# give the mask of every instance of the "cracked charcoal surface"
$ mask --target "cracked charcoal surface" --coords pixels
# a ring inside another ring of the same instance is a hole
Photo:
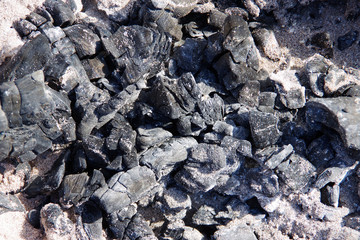
[[[319,53],[303,60],[301,67],[284,50],[271,27],[303,10],[312,11],[315,19],[320,7],[337,7],[342,10],[343,4],[330,1],[293,1],[279,6],[279,1],[216,1],[130,0],[126,3],[111,3],[103,0],[83,5],[76,1],[47,0],[42,7],[17,21],[14,26],[25,43],[14,56],[0,67],[0,176],[4,178],[8,164],[14,167],[13,175],[24,174],[24,186],[14,191],[0,192],[0,214],[11,212],[26,212],[30,223],[43,231],[47,239],[231,239],[238,235],[243,239],[298,239],[359,239],[360,172],[359,168],[360,140],[360,70],[336,65],[332,58],[335,50],[331,35],[325,31],[312,34],[307,43]],[[356,45],[359,28],[337,37],[337,48],[345,52]],[[44,173],[36,174],[35,166],[38,161],[47,162],[46,156],[55,156],[54,162]],[[42,200],[30,208],[21,203],[23,197]]]

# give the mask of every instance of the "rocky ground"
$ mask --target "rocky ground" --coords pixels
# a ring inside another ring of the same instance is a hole
[[[192,239],[360,239],[360,171],[359,167],[360,139],[360,111],[359,32],[360,10],[358,1],[276,0],[209,1],[141,0],[116,1],[110,0],[68,0],[24,1],[1,1],[0,28],[5,37],[0,44],[0,239]]]

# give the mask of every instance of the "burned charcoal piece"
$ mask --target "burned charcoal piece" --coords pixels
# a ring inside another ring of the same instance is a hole
[[[50,203],[42,208],[40,213],[41,217],[41,224],[44,230],[47,239],[69,239],[75,235],[75,226],[73,222],[67,217],[58,204]]]
[[[267,197],[274,197],[279,191],[279,184],[277,175],[276,175],[270,170],[266,170],[253,168],[247,172],[247,179],[249,183],[250,188],[256,192],[257,192],[266,196]]]
[[[348,48],[357,40],[359,33],[358,31],[350,31],[344,35],[339,37],[338,40],[338,48],[341,52],[342,51]]]
[[[164,205],[163,210],[166,214],[168,219],[181,218],[181,219],[185,217],[186,215],[186,211],[190,209],[191,207],[191,201],[190,196],[180,189],[173,187],[175,188],[170,188],[165,190],[163,198],[163,201]]]
[[[32,209],[28,212],[27,217],[27,219],[32,226],[37,229],[41,228],[40,227],[40,211],[37,209]]]
[[[15,26],[16,29],[20,35],[20,36],[24,37],[29,35],[32,31],[36,31],[37,29],[37,27],[29,21],[22,19],[16,23]]]
[[[264,165],[270,169],[274,169],[285,160],[293,153],[293,146],[290,144],[283,146],[272,153],[270,157],[268,158],[264,164]]]
[[[223,44],[224,38],[223,34],[219,33],[216,33],[207,38],[207,45],[204,51],[204,57],[207,63],[212,63],[213,60],[218,56],[224,52],[224,49]]]
[[[69,208],[74,205],[76,206],[84,200],[85,187],[89,180],[87,173],[82,173],[80,174],[74,174],[66,175],[63,180],[62,183],[60,190],[60,202],[63,207]]]
[[[92,56],[96,54],[100,51],[101,47],[101,42],[99,37],[90,29],[84,25],[81,24],[76,24],[63,29],[64,30],[66,34],[74,44],[78,55],[80,59],[87,57]]]
[[[276,116],[272,114],[268,113],[263,113],[255,111],[251,111],[249,115],[249,120],[252,138],[254,143],[257,148],[264,148],[264,147],[272,145],[276,143],[280,136],[280,133],[277,127],[277,124],[278,120]]]
[[[211,10],[208,19],[208,24],[215,27],[219,29],[222,29],[224,25],[227,14],[224,13],[218,10],[214,9],[215,10]]]
[[[281,50],[279,44],[276,39],[274,32],[265,28],[258,28],[260,29],[255,29],[252,33],[253,36],[255,41],[261,48],[265,55],[270,59],[274,61],[279,61],[281,57]]]
[[[17,211],[24,212],[25,210],[24,206],[21,203],[17,196],[10,194],[6,194],[2,192],[0,192],[0,214],[10,211]]]
[[[76,152],[74,158],[72,162],[72,168],[75,173],[79,173],[84,171],[87,167],[86,156],[85,151],[81,148],[79,148]]]
[[[26,16],[26,19],[32,23],[37,27],[39,27],[47,21],[48,21],[47,19],[40,15],[35,12],[31,12],[30,14]]]
[[[93,80],[103,78],[109,75],[110,73],[104,58],[100,56],[98,56],[92,59],[86,59],[81,61],[82,65],[83,65],[86,72],[90,80]]]
[[[259,105],[260,84],[259,82],[260,81],[247,81],[244,85],[239,92],[238,102],[242,104],[246,105],[250,107],[255,107]]]
[[[119,155],[120,156],[115,157],[115,159],[111,161],[111,162],[106,168],[107,170],[119,172],[123,170],[124,170],[123,163],[123,156]]]
[[[46,64],[51,59],[52,55],[50,45],[47,38],[42,34],[24,44],[15,56],[5,65],[0,74],[0,78],[5,81],[9,81],[21,78],[28,74],[43,68]]]
[[[102,210],[104,210],[108,215],[118,211],[129,205],[131,203],[130,198],[129,198],[127,193],[114,191],[115,190],[110,189],[106,186],[107,187],[103,187],[96,190],[91,197],[91,201],[92,200],[100,206]]]
[[[206,125],[213,125],[215,122],[223,119],[224,111],[224,102],[222,98],[216,94],[211,98],[205,99],[199,102],[199,106],[200,114],[205,121]]]
[[[148,224],[148,223],[141,215],[137,213],[131,220],[131,221],[126,229],[124,239],[156,239],[154,233]]]
[[[184,44],[175,50],[174,55],[174,59],[176,60],[177,66],[186,72],[192,72],[194,75],[200,69],[203,53],[204,50],[207,44],[205,39],[197,39],[187,38]]]
[[[136,205],[129,205],[116,212],[111,213],[108,217],[107,220],[110,229],[113,236],[119,239],[123,239],[124,234],[132,218],[136,213],[137,209],[136,210]]]
[[[80,213],[83,227],[88,238],[91,239],[101,239],[102,235],[102,221],[103,219],[101,210],[92,202],[91,201],[87,201],[87,202],[81,205],[80,208]]]
[[[0,98],[2,107],[2,111],[7,115],[5,117],[8,122],[8,126],[11,128],[18,127],[22,126],[22,119],[20,115],[21,100],[19,91],[14,82],[5,82],[0,85]]]
[[[149,147],[158,145],[171,138],[173,135],[172,133],[161,128],[152,128],[149,126],[142,126],[137,129],[137,144],[141,146],[140,147],[141,149],[145,149]]]
[[[321,32],[314,34],[311,38],[311,44],[315,46],[323,49],[332,48],[333,46],[333,44],[331,40],[330,35],[328,32]]]
[[[286,188],[290,191],[299,191],[309,183],[311,179],[316,173],[316,169],[309,161],[294,153],[290,157],[290,158],[283,162],[277,167],[276,172],[279,177],[284,183]]]
[[[105,139],[92,135],[90,135],[90,136],[83,140],[83,147],[85,151],[87,159],[87,164],[93,167],[103,167],[107,166],[110,162],[109,157],[106,153],[105,150]]]
[[[36,177],[35,179],[28,184],[24,190],[24,193],[28,195],[30,197],[34,197],[40,194],[42,194],[49,193],[59,188],[65,173],[65,162],[69,161],[70,155],[70,150],[68,150],[60,156],[55,162],[50,171],[45,174],[46,175]]]
[[[123,162],[124,166],[128,169],[131,169],[137,166],[139,166],[139,159],[137,153],[135,149],[131,150],[133,151],[128,152],[123,155]]]
[[[75,16],[70,7],[66,5],[63,1],[59,0],[46,0],[44,4],[44,5],[48,11],[49,11],[53,18],[56,26],[65,27],[66,27],[73,24],[75,20]]]
[[[44,35],[48,38],[51,44],[52,44],[66,37],[66,36],[63,30],[59,27],[54,27],[52,28],[46,28],[41,30]]]
[[[54,45],[61,55],[66,56],[70,56],[74,54],[76,52],[74,44],[73,44],[69,38],[64,38],[54,43]]]

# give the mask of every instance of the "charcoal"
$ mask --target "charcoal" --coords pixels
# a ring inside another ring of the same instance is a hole
[[[254,168],[247,172],[248,176],[247,179],[252,190],[263,195],[267,197],[272,197],[277,196],[275,195],[279,193],[279,184],[277,175],[275,175],[272,171]]]
[[[81,148],[79,148],[76,152],[74,156],[74,158],[72,164],[72,168],[75,173],[83,172],[87,167],[86,156],[85,151]]]
[[[326,169],[321,173],[318,176],[315,183],[315,187],[319,188],[319,189],[330,183],[340,184],[349,174],[349,172],[350,172],[354,169],[355,165],[347,167],[331,167]]]
[[[92,30],[81,24],[76,24],[78,25],[73,25],[63,29],[66,34],[74,44],[78,55],[80,59],[81,59],[85,57],[90,57],[96,54],[100,51],[101,47],[101,44],[100,39]]]
[[[187,38],[184,44],[174,51],[174,59],[176,60],[177,66],[186,72],[191,72],[194,74],[200,69],[203,53],[204,50],[207,44],[205,39],[197,39]]]
[[[90,59],[86,59],[81,61],[88,76],[90,80],[93,80],[103,78],[109,75],[111,73],[110,72],[107,66],[104,58],[100,56],[97,56],[97,57]]]
[[[188,116],[180,117],[180,118],[177,123],[177,129],[181,136],[199,136],[202,131],[206,129],[207,126],[204,119],[202,118],[198,112],[195,112],[192,116]]]
[[[181,190],[177,188],[170,188],[165,191],[163,196],[164,202],[164,211],[167,213],[168,219],[181,219],[185,217],[186,215],[187,209],[188,211],[191,207],[191,201],[190,196]]]
[[[35,12],[31,12],[30,14],[26,16],[26,19],[32,23],[37,27],[39,27],[47,21],[48,21],[47,19]]]
[[[358,99],[355,97],[339,97],[337,98],[329,98],[323,99],[319,98],[311,100],[307,104],[307,109],[306,116],[308,124],[321,123],[328,127],[333,129],[338,132],[346,146],[353,149],[360,149],[360,145],[359,138],[357,134],[357,127],[358,111],[355,109],[358,109]],[[321,115],[318,114],[320,111]]]
[[[89,201],[81,205],[80,209],[82,223],[84,230],[86,234],[89,239],[100,239],[102,236],[102,221],[103,219],[101,210],[100,210],[93,202]]]
[[[318,168],[322,167],[326,167],[329,163],[335,156],[335,153],[330,143],[330,139],[324,135],[314,140],[313,140],[308,147],[308,157],[314,166]]]
[[[203,118],[204,119],[206,124],[211,125],[218,121],[222,120],[224,113],[224,103],[223,99],[216,94],[211,98],[203,99],[199,104],[199,110],[200,114]]]
[[[111,191],[115,193],[121,193],[125,191],[129,197],[131,202],[135,202],[146,196],[151,193],[151,191],[156,185],[155,175],[149,168],[145,167],[138,166],[129,170],[126,172],[120,172],[112,176],[108,183]]]
[[[152,5],[156,8],[160,9],[164,9],[164,8],[169,10],[172,11],[177,18],[185,17],[187,15],[195,8],[198,2],[198,0],[192,0],[188,1],[182,0],[179,1],[169,0],[164,1],[160,0],[151,0]]]
[[[144,127],[139,127],[137,130],[137,142],[140,146],[141,149],[146,149],[149,147],[156,146],[161,144],[165,141],[172,137],[173,135],[172,133],[162,128],[153,128],[150,126],[142,126]]]
[[[273,152],[272,152],[270,156],[266,157],[267,158],[264,164],[264,165],[270,169],[274,169],[280,164],[288,157],[293,153],[293,146],[290,144],[286,145],[281,147],[282,148],[277,149]]]
[[[338,38],[338,49],[342,51],[348,48],[357,40],[359,33],[358,31],[350,31],[346,33],[346,34],[339,37]]]
[[[263,112],[267,112],[272,113],[274,110],[275,101],[277,94],[273,92],[261,92],[259,95],[258,99],[259,101],[259,105],[258,109]]]
[[[238,102],[245,105],[252,107],[255,107],[259,105],[260,85],[261,84],[257,81],[247,81],[239,92]]]
[[[109,150],[120,150],[125,153],[129,153],[134,149],[136,141],[136,131],[133,130],[130,124],[125,121],[118,121],[118,119],[113,119],[109,124],[113,126],[110,133],[109,137],[106,138],[106,145]]]
[[[281,180],[283,181],[287,188],[291,191],[299,191],[309,183],[314,174],[316,170],[315,168],[309,161],[294,153],[287,160],[283,162],[276,168],[276,172]]]
[[[131,220],[131,221],[126,229],[125,233],[124,240],[139,239],[148,239],[155,240],[156,238],[153,231],[152,230],[145,219],[139,214],[135,214],[135,215]]]
[[[193,216],[192,219],[193,224],[200,225],[218,225],[218,223],[214,218],[216,214],[215,210],[213,208],[209,206],[204,205],[202,206],[201,206]]]
[[[238,220],[234,220],[230,222],[225,226],[221,228],[214,233],[214,239],[219,240],[223,240],[228,239],[234,236],[241,236],[242,239],[247,240],[256,240],[257,238],[255,234],[250,227],[243,223],[239,223]]]
[[[151,168],[155,173],[158,178],[160,178],[170,173],[174,168],[176,164],[181,162],[187,159],[188,153],[188,149],[197,145],[197,141],[194,138],[188,137],[185,138],[171,139],[165,142],[158,147],[154,147],[147,150],[140,159],[140,163],[141,163]]]
[[[90,135],[88,138],[84,139],[83,143],[83,147],[85,151],[87,159],[87,164],[96,167],[104,167],[108,164],[110,163],[109,157],[106,153],[105,146],[105,140],[100,138],[93,135]]]
[[[2,106],[2,111],[6,114],[5,119],[8,123],[9,127],[13,128],[22,126],[22,119],[20,115],[21,100],[19,91],[14,82],[5,82],[0,85],[1,104]]]
[[[10,211],[17,211],[24,212],[25,210],[24,206],[22,204],[18,198],[14,195],[10,194],[6,194],[2,192],[0,194],[0,214]]]
[[[65,32],[59,27],[53,27],[55,28],[51,28],[43,29],[42,31],[44,35],[48,38],[50,43],[52,44],[66,37]]]
[[[39,70],[44,67],[47,62],[51,59],[52,55],[50,47],[48,40],[44,35],[40,34],[40,35],[31,40],[24,44],[22,48],[18,52],[1,71],[0,76],[4,81],[8,81],[21,78],[28,74],[33,72]]]
[[[37,29],[37,27],[29,21],[22,19],[16,24],[16,28],[20,35],[24,37],[29,35],[32,31],[36,31]]]
[[[222,134],[228,136],[232,136],[239,139],[245,139],[248,137],[249,133],[250,132],[246,129],[240,126],[239,127],[234,125],[235,124],[231,124],[221,121],[216,121],[213,126],[213,130],[217,133]]]
[[[181,28],[182,27],[179,23],[178,19],[173,17],[171,13],[164,10],[155,10],[147,9],[147,11],[144,18],[144,22],[145,26],[147,25],[152,26],[150,25],[155,25],[154,27],[158,29],[161,32],[165,32],[170,34],[177,41],[182,39],[182,35],[183,35]]]
[[[258,148],[264,148],[264,147],[272,145],[276,143],[280,136],[280,133],[277,127],[277,122],[278,122],[277,118],[273,114],[267,113],[263,113],[255,111],[251,111],[249,115],[250,128],[253,141],[254,145]]]
[[[130,199],[127,194],[127,193],[122,192],[118,192],[108,188],[109,187],[102,187],[95,191],[93,195],[91,196],[91,200],[92,200],[100,206],[102,210],[104,210],[107,215],[111,214],[122,209],[128,205],[130,204]]]
[[[305,87],[301,86],[294,70],[285,70],[271,75],[270,77],[275,83],[280,99],[284,106],[290,109],[296,109],[304,107],[305,103]]]
[[[204,96],[208,95],[212,93],[218,93],[222,95],[226,95],[225,89],[222,85],[218,83],[217,78],[213,71],[212,71],[208,68],[203,68],[196,76],[196,80],[198,87],[199,87],[202,94]]]
[[[28,195],[30,197],[34,197],[40,194],[49,193],[59,188],[64,176],[65,172],[65,164],[69,159],[70,155],[70,151],[68,150],[59,157],[55,162],[51,168],[49,172],[42,176],[38,176],[31,181],[26,187],[23,192]]]
[[[116,60],[117,67],[124,70],[122,74],[120,82],[124,86],[137,82],[138,80],[153,76],[160,66],[162,62],[167,60],[169,54],[171,41],[169,37],[164,34],[151,29],[136,25],[132,26],[122,26],[109,38],[108,44],[105,44],[105,48]]]
[[[218,10],[215,9],[210,12],[208,21],[209,25],[216,27],[220,29],[224,26],[225,20],[227,16],[226,14]]]
[[[116,212],[111,213],[108,218],[109,227],[114,237],[121,239],[123,239],[124,235],[125,232],[132,218],[136,213],[136,206],[132,205],[128,205],[130,206],[125,207],[120,210]]]
[[[64,38],[54,43],[54,45],[61,55],[66,56],[70,56],[74,54],[76,52],[74,44],[73,44],[69,38]]]
[[[51,15],[53,17],[55,25],[58,26],[62,27],[66,27],[73,24],[75,20],[75,16],[70,7],[65,4],[65,3],[59,0],[46,0],[44,4],[44,5]]]
[[[224,38],[223,34],[219,33],[216,33],[207,38],[207,45],[204,51],[205,59],[207,63],[212,63],[214,59],[224,52],[224,49],[223,44]]]
[[[42,208],[40,213],[41,217],[41,224],[44,229],[47,239],[55,240],[56,239],[70,238],[70,237],[75,235],[75,226],[73,222],[67,217],[58,204],[50,203]]]
[[[261,49],[268,58],[274,61],[279,61],[281,57],[281,50],[279,44],[276,39],[275,35],[273,31],[265,28],[260,28],[253,31],[252,32],[252,36],[253,36],[256,43],[258,45],[262,48]]]
[[[80,174],[66,175],[62,181],[61,192],[62,197],[61,197],[60,201],[62,205],[62,206],[66,206],[77,205],[83,200],[85,188],[84,187],[87,183],[89,179],[89,178],[86,173],[82,173]]]

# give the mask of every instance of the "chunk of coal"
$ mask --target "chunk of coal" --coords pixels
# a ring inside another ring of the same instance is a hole
[[[259,82],[260,81],[247,81],[244,85],[239,92],[238,101],[240,103],[246,105],[250,107],[255,107],[259,105],[260,84]]]
[[[283,162],[277,167],[276,172],[281,180],[283,181],[287,188],[291,191],[298,191],[307,185],[315,173],[316,169],[309,161],[295,153],[294,152],[287,160]]]
[[[42,29],[42,33],[48,38],[51,44],[52,44],[66,37],[65,32],[59,27],[55,27],[51,28],[48,28]]]
[[[130,198],[131,202],[135,202],[148,195],[151,194],[151,190],[156,186],[155,174],[149,168],[145,167],[138,166],[131,169],[126,172],[120,172],[112,176],[108,183],[109,189],[118,192],[126,192]]]
[[[127,193],[123,192],[118,192],[108,188],[109,187],[105,186],[95,191],[91,198],[94,202],[98,204],[101,208],[103,210],[109,215],[122,209],[127,206],[131,203],[130,198],[129,198]]]
[[[225,20],[227,16],[226,14],[216,9],[212,10],[211,9],[208,19],[209,26],[210,25],[220,29],[224,26]]]
[[[211,97],[203,98],[199,103],[199,111],[204,120],[207,125],[212,125],[217,121],[219,121],[223,119],[224,111],[224,101],[219,95],[215,94],[213,95],[215,96]]]
[[[136,213],[137,212],[136,205],[130,205],[126,207],[125,207],[120,210],[116,212],[111,213],[108,218],[107,220],[109,224],[109,227],[114,237],[121,239],[123,239],[124,235],[125,232],[131,220]]]
[[[110,162],[109,157],[106,153],[105,146],[105,139],[100,138],[93,135],[91,135],[83,141],[83,147],[85,151],[87,159],[87,164],[94,167],[103,167],[107,166]]]
[[[200,225],[217,225],[219,224],[214,218],[216,214],[215,210],[211,207],[206,205],[202,205],[193,216],[192,219],[193,224]]]
[[[69,160],[70,154],[70,150],[68,150],[62,154],[55,162],[51,168],[49,172],[42,176],[39,176],[34,179],[28,184],[24,190],[24,193],[28,195],[30,197],[34,197],[39,195],[40,194],[50,193],[55,190],[59,188],[64,176],[65,172],[65,163]]]
[[[174,59],[176,60],[177,66],[183,70],[185,72],[191,72],[194,74],[200,69],[202,60],[203,52],[207,44],[206,40],[202,39],[199,39],[187,38],[184,44],[175,50],[174,55]]]
[[[146,79],[155,75],[161,65],[162,62],[167,60],[169,56],[171,43],[171,39],[165,34],[152,29],[134,25],[132,26],[121,26],[112,36],[107,39],[102,39],[105,48],[112,56],[115,60],[119,70],[123,70],[121,76],[120,83],[124,86],[137,82],[140,79]]]
[[[0,214],[10,211],[17,211],[24,212],[25,210],[24,206],[22,204],[16,195],[8,194],[1,192],[0,193]]]
[[[167,131],[162,128],[153,128],[146,126],[142,126],[137,129],[137,142],[140,146],[141,149],[146,149],[149,147],[156,146],[161,144],[165,141],[170,139],[173,135],[171,132]]]
[[[281,71],[275,74],[271,74],[270,77],[275,83],[278,92],[280,96],[280,99],[284,106],[290,109],[296,109],[304,107],[306,101],[305,98],[305,87],[301,86],[301,85],[296,75],[296,70],[284,70],[286,71]]]
[[[22,119],[20,115],[21,101],[20,95],[19,91],[14,82],[5,82],[0,85],[0,95],[2,110],[5,114],[6,115],[2,119],[7,120],[5,121],[9,124],[2,123],[5,124],[2,126],[7,126],[7,125],[11,128],[18,127],[22,126]],[[3,131],[5,130],[7,129],[3,129]]]
[[[196,112],[191,116],[186,116],[180,117],[178,121],[177,122],[177,129],[181,136],[199,136],[202,131],[206,129],[207,126],[204,119],[202,118],[198,112]]]
[[[122,239],[146,239],[153,240],[157,239],[154,234],[154,233],[148,224],[143,217],[139,214],[135,214],[135,215],[131,220],[131,221],[128,225],[125,232],[125,237]]]
[[[346,34],[339,37],[338,38],[338,48],[341,52],[342,51],[348,48],[357,40],[359,33],[358,31],[350,31],[346,33]]]
[[[208,37],[207,45],[204,51],[205,59],[207,63],[212,63],[214,59],[224,52],[223,41],[224,41],[224,37],[222,33],[215,33]]]
[[[359,113],[358,108],[359,110],[360,99],[356,97],[339,97],[337,98],[328,98],[324,99],[318,98],[312,100],[307,103],[307,108],[306,117],[308,124],[320,123],[328,127],[333,129],[338,132],[346,146],[353,149],[360,149],[360,139],[358,133],[360,132],[356,129],[360,126],[357,123]]]
[[[272,114],[268,113],[264,113],[256,111],[251,111],[249,115],[249,120],[251,133],[254,144],[257,148],[262,148],[275,144],[278,140],[280,136],[280,133],[277,127],[277,124],[278,120],[276,116]]]
[[[174,138],[167,141],[158,147],[154,147],[147,150],[143,155],[140,160],[141,163],[151,168],[155,172],[157,177],[160,178],[170,173],[174,168],[176,164],[181,162],[187,159],[188,153],[188,149],[197,145],[197,141],[194,138],[188,137],[184,138]]]
[[[35,12],[31,12],[30,14],[26,16],[26,19],[32,23],[37,27],[41,26],[43,24],[48,20]]]
[[[103,78],[109,75],[110,73],[104,58],[100,56],[97,56],[97,57],[90,59],[86,59],[81,61],[88,76],[90,80],[98,79]]]
[[[18,31],[20,35],[24,37],[29,35],[32,32],[37,30],[37,27],[29,21],[22,19],[21,20],[17,22],[15,27],[17,31]]]
[[[47,62],[51,59],[52,55],[50,45],[47,38],[42,34],[29,41],[25,43],[14,57],[5,65],[0,74],[0,78],[4,80],[1,81],[9,81],[21,78],[28,74],[43,68]]]
[[[42,208],[40,213],[41,217],[41,224],[44,229],[47,239],[52,240],[59,239],[70,238],[75,235],[75,226],[73,222],[67,217],[58,204],[50,203]]]
[[[279,187],[278,176],[271,171],[267,170],[252,168],[254,169],[250,169],[247,173],[247,178],[249,182],[249,186],[250,186],[252,190],[263,195],[267,197],[272,197],[276,196],[279,192]]]
[[[80,210],[81,219],[82,225],[86,234],[89,239],[101,239],[102,235],[102,223],[103,219],[101,210],[100,210],[93,202],[89,201],[81,205]]]
[[[332,48],[333,46],[333,44],[331,40],[330,34],[327,32],[321,32],[314,34],[311,38],[311,44],[317,47],[324,49]]]
[[[242,223],[235,219],[227,224],[227,225],[222,227],[214,233],[214,236],[213,236],[215,240],[225,240],[233,237],[234,236],[241,236],[242,239],[247,240],[256,240],[257,238],[255,234],[250,227],[243,223]]]
[[[101,42],[99,37],[90,29],[84,25],[80,24],[76,24],[63,29],[66,34],[74,44],[77,53],[80,58],[81,59],[85,57],[89,57],[94,55],[98,53],[100,51],[101,47]]]
[[[44,4],[44,5],[51,15],[53,17],[55,25],[62,27],[66,27],[73,24],[75,20],[75,16],[70,7],[66,5],[63,1],[59,0],[46,0]]]
[[[323,167],[323,168],[327,166],[331,160],[335,157],[335,153],[331,145],[330,140],[329,138],[324,135],[314,140],[309,144],[308,149],[308,157],[309,159],[315,167],[319,168]]]
[[[61,192],[62,197],[60,199],[62,206],[66,206],[67,207],[73,205],[77,205],[83,200],[82,198],[84,197],[86,188],[85,187],[87,183],[89,180],[87,173],[83,173],[79,174],[74,174],[66,175],[62,181]]]

